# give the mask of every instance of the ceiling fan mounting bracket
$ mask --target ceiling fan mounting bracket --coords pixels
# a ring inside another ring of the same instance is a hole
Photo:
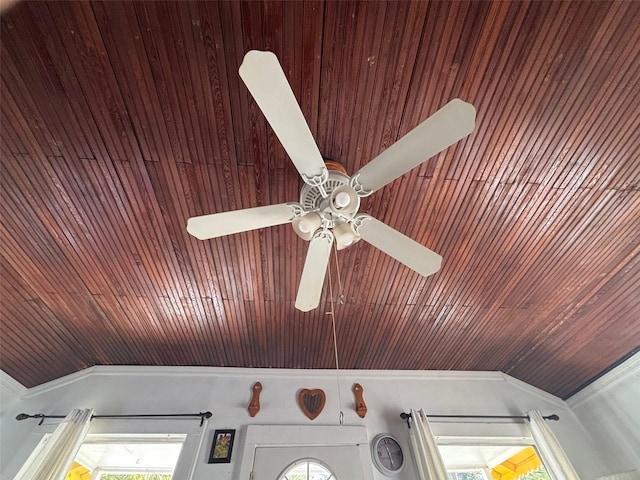
[[[313,187],[317,187],[320,191],[324,193],[323,196],[326,197],[328,193],[324,190],[323,185],[327,180],[329,176],[329,170],[323,165],[320,175],[309,176],[303,173],[300,174],[305,183]]]
[[[305,213],[303,208],[301,204],[296,202],[288,202],[287,204],[292,210],[292,217],[291,219],[302,216]]]
[[[361,214],[356,216],[351,219],[351,223],[352,227],[355,232],[355,233],[360,234],[359,230],[363,223],[370,218],[371,218],[369,215],[365,214]]]
[[[314,239],[322,240],[324,241],[329,245],[333,244],[334,237],[333,233],[330,230],[323,228],[314,233],[313,238]]]
[[[371,195],[374,191],[366,187],[359,182],[360,172],[351,177],[350,184],[351,188],[361,197],[365,197]]]

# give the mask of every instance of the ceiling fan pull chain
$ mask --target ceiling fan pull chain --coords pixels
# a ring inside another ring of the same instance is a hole
[[[337,339],[335,323],[335,314],[333,293],[331,268],[329,268],[328,276],[329,278],[330,311],[326,313],[331,316],[333,337],[334,350],[336,369],[336,380],[338,393],[339,407],[339,425],[344,426],[344,415],[342,407],[342,400],[340,384],[339,365],[337,343]],[[335,255],[335,256],[337,260],[337,255]]]
[[[336,267],[338,283],[338,300],[340,305],[345,305],[345,298],[343,289],[341,279],[339,264],[337,249],[337,245],[338,244],[334,243],[334,255]]]

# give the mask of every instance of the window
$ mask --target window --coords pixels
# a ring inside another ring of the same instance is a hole
[[[438,445],[439,449],[448,472],[449,480],[550,480],[541,462],[534,447],[530,445],[458,445]]]
[[[171,480],[172,474],[141,473],[135,473],[133,474],[101,474],[100,480]]]
[[[88,435],[83,443],[67,476],[67,480],[85,479],[89,478],[97,480],[171,480],[186,436],[168,434],[164,435]]]
[[[528,446],[498,464],[492,466],[491,475],[496,480],[550,480],[548,475],[534,447]]]
[[[448,480],[487,480],[484,470],[478,469],[476,470],[452,471],[448,471]]]
[[[519,480],[551,480],[546,470],[543,466],[539,466],[539,467],[526,473],[526,474],[519,476]]]
[[[336,480],[334,475],[323,465],[313,460],[304,459],[296,462],[287,468],[284,473],[280,476],[279,480]]]

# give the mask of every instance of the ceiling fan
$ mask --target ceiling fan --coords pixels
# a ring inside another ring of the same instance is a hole
[[[475,107],[459,99],[452,100],[351,176],[336,162],[324,160],[317,146],[277,57],[273,52],[252,50],[246,54],[239,69],[241,77],[304,181],[299,203],[292,202],[200,216],[188,218],[187,231],[198,239],[203,240],[291,222],[298,236],[310,242],[294,307],[306,312],[317,307],[319,303],[332,245],[335,238],[338,251],[362,239],[425,277],[440,270],[442,257],[382,222],[366,214],[358,214],[360,198],[371,194],[471,133],[475,126]]]

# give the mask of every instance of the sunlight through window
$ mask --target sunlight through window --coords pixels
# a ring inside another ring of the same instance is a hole
[[[293,464],[281,475],[279,480],[335,480],[335,476],[323,465],[312,460],[301,460]]]

